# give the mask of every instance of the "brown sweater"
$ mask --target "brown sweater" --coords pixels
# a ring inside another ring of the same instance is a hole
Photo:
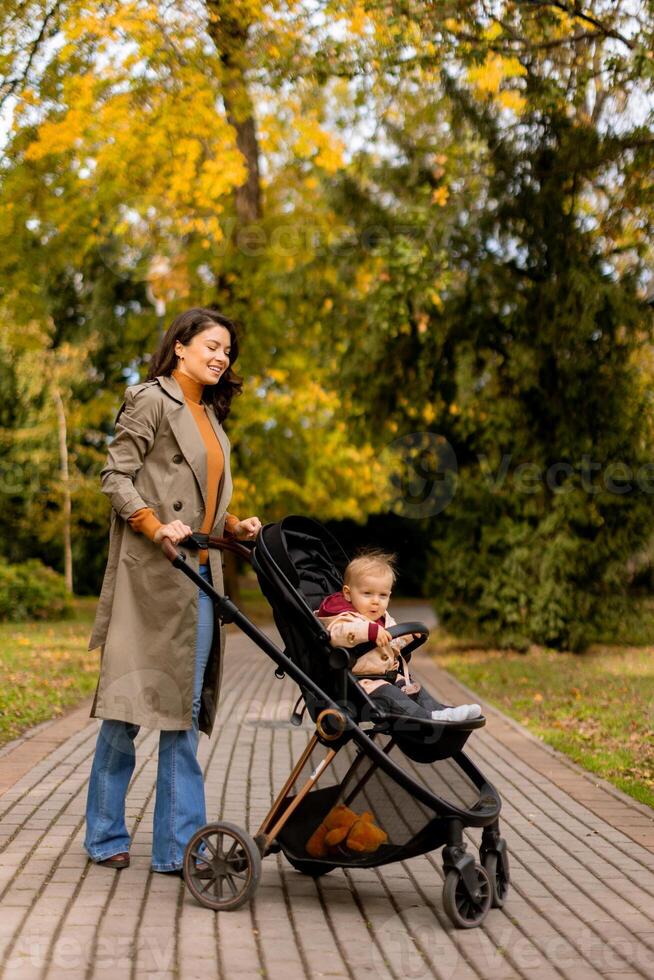
[[[206,498],[208,504],[202,524],[198,530],[204,533],[209,533],[213,527],[218,501],[218,491],[224,468],[224,459],[221,447],[201,400],[204,386],[176,369],[172,375],[178,382],[204,442],[207,453],[207,477]],[[145,534],[151,541],[162,524],[151,508],[140,508],[127,519],[133,530]],[[234,515],[226,514],[225,530],[230,532],[239,521]],[[199,564],[208,562],[208,552],[202,549],[199,553]]]

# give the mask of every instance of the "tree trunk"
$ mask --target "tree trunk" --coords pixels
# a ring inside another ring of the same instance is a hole
[[[237,146],[243,156],[247,172],[246,180],[235,192],[236,222],[232,231],[232,246],[237,249],[240,235],[246,233],[247,226],[258,222],[262,216],[262,203],[259,160],[259,149],[253,103],[247,86],[246,73],[248,62],[247,40],[253,22],[243,14],[239,17],[232,0],[205,0],[209,16],[208,31],[220,58],[222,69],[222,93],[227,119],[235,130]],[[226,551],[224,567],[225,591],[233,601],[239,603],[238,561],[232,553]]]
[[[248,55],[247,40],[252,21],[235,16],[232,0],[206,0],[209,17],[208,32],[216,48],[222,64],[222,90],[227,119],[235,129],[237,145],[246,162],[247,176],[244,184],[236,189],[235,200],[238,228],[257,221],[262,214],[259,157],[259,150],[253,105],[247,85],[246,72]]]
[[[59,457],[60,463],[59,467],[63,498],[63,527],[64,573],[66,585],[69,592],[73,592],[72,538],[71,531],[71,523],[72,507],[69,477],[67,439],[67,430],[64,404],[59,389],[54,385],[53,396],[57,416],[59,451]]]

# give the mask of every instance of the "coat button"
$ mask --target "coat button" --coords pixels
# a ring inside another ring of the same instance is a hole
[[[178,464],[182,462],[184,457],[180,454],[175,454],[172,459],[173,463]]]
[[[173,503],[173,508],[176,512],[181,510],[183,505],[181,501],[178,500]]]

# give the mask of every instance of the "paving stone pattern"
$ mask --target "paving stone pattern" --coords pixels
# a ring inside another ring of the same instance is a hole
[[[266,857],[255,901],[237,912],[216,914],[195,904],[181,880],[151,873],[149,867],[158,733],[140,733],[137,743],[137,766],[128,796],[127,819],[133,832],[132,867],[120,873],[89,864],[82,849],[85,796],[98,723],[88,719],[86,707],[0,753],[0,901],[0,978],[223,978],[289,980],[308,977],[395,978],[454,980],[526,978],[654,978],[654,815],[549,750],[499,713],[487,708],[488,726],[471,737],[467,750],[503,796],[502,829],[511,850],[512,890],[504,909],[491,911],[481,929],[455,931],[441,909],[441,852],[376,869],[336,871],[316,881],[297,873],[280,854]],[[297,692],[292,682],[275,680],[272,663],[240,633],[230,630],[221,704],[213,740],[201,739],[200,758],[206,773],[208,813],[255,831],[310,735],[310,725],[295,729],[287,723]],[[425,657],[417,658],[417,675],[447,702],[469,701],[469,693]],[[469,847],[478,848],[479,830],[468,835]]]

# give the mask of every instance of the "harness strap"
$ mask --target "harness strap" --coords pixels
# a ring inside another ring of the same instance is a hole
[[[384,680],[395,685],[399,678],[402,683],[398,684],[407,695],[411,697],[415,697],[421,689],[421,685],[411,680],[406,663],[402,657],[398,655],[399,668],[388,671],[384,673],[370,674],[354,674],[356,679]]]
[[[398,670],[394,669],[384,673],[368,674],[361,674],[357,673],[354,675],[357,680],[363,679],[378,680],[385,680],[394,684],[398,676]]]

